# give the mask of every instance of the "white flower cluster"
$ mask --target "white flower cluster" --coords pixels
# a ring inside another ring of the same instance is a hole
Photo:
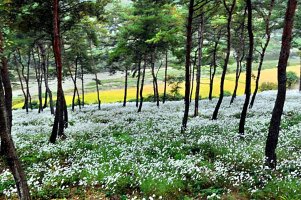
[[[238,97],[230,107],[229,98],[225,98],[219,114],[218,120],[212,121],[211,117],[216,101],[202,100],[200,104],[200,117],[189,118],[188,129],[185,134],[181,134],[180,129],[183,112],[183,102],[168,102],[158,108],[154,103],[144,103],[143,112],[137,114],[137,109],[133,103],[129,103],[127,107],[122,107],[120,103],[102,105],[102,110],[98,111],[96,106],[88,106],[79,111],[69,112],[70,127],[66,130],[67,139],[63,141],[59,140],[55,145],[49,143],[48,139],[52,128],[53,118],[47,110],[39,115],[35,109],[28,114],[21,110],[14,111],[13,130],[12,134],[19,154],[26,168],[27,179],[33,194],[50,187],[56,187],[62,190],[67,188],[82,187],[86,188],[98,186],[112,192],[117,192],[125,188],[134,191],[139,187],[143,195],[150,199],[164,199],[164,195],[156,190],[157,186],[164,184],[173,191],[179,192],[185,184],[203,184],[207,187],[218,185],[223,188],[225,193],[229,193],[231,189],[243,186],[247,187],[251,195],[263,188],[273,179],[282,180],[290,180],[301,179],[301,145],[300,138],[301,118],[300,93],[291,90],[287,95],[278,147],[278,173],[272,173],[264,167],[264,148],[270,119],[276,95],[275,91],[259,93],[255,105],[248,113],[245,136],[242,141],[237,135],[240,112],[242,108],[244,97]],[[9,171],[5,168],[0,174],[0,184],[12,182],[13,178]],[[8,184],[2,192],[7,197],[13,195],[16,191],[12,184]],[[206,197],[212,199],[219,199],[221,194],[213,192]]]

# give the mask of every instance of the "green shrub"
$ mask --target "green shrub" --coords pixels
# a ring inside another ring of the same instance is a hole
[[[287,87],[290,88],[295,84],[297,83],[299,78],[298,77],[296,73],[292,71],[288,71],[290,72],[287,72]]]
[[[261,92],[262,91],[275,90],[277,89],[277,84],[276,84],[272,82],[263,82],[260,86],[259,88]]]
[[[225,97],[230,96],[232,95],[230,91],[225,90],[224,93],[224,95]]]

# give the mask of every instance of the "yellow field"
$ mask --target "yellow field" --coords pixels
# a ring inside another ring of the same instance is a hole
[[[124,89],[114,89],[112,90],[101,91],[100,94],[102,103],[109,103],[114,102],[123,101]],[[261,74],[260,83],[267,82],[272,82],[277,83],[277,68],[272,69],[267,69],[262,71]],[[235,83],[235,74],[227,74],[225,82],[225,91],[233,92],[234,87]],[[210,79],[206,78],[201,80],[201,91],[200,91],[202,98],[208,97],[209,89],[209,80]],[[92,93],[85,93],[85,102],[88,104],[92,104],[97,102],[97,96],[96,91]],[[239,82],[239,86],[237,91],[237,95],[241,95],[244,93],[245,81],[245,75],[246,74],[242,73]],[[219,96],[220,76],[216,76],[214,84],[213,92],[213,96]],[[127,99],[135,99],[136,95],[136,88],[128,88],[128,95]],[[144,96],[153,94],[153,89],[151,84],[145,85],[144,90]],[[292,66],[288,67],[287,71],[293,71],[299,74],[299,66]],[[66,99],[67,105],[70,105],[72,101],[72,96],[66,94]],[[22,103],[18,103],[13,106],[13,108],[21,108],[23,105],[23,101]],[[163,94],[163,84],[159,84],[159,92]],[[252,89],[253,91],[256,82],[252,79]],[[183,82],[181,92],[179,93],[184,94],[184,84]],[[257,71],[253,71],[254,74],[257,75]]]

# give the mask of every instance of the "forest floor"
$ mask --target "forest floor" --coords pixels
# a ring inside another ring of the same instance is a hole
[[[186,199],[301,199],[301,105],[301,94],[297,91],[293,90],[288,92],[286,100],[277,151],[278,159],[278,165],[276,170],[272,171],[264,166],[264,150],[271,114],[274,104],[276,91],[269,91],[258,94],[254,107],[249,111],[246,124],[246,133],[242,140],[238,133],[239,118],[244,99],[243,95],[238,97],[233,105],[229,105],[229,97],[225,98],[219,113],[218,120],[212,121],[211,118],[217,99],[212,101],[202,100],[200,104],[200,117],[189,117],[188,129],[185,134],[181,134],[180,129],[184,105],[183,101],[169,102],[157,108],[154,103],[145,103],[141,113],[137,113],[137,109],[133,103],[129,103],[125,108],[120,103],[104,104],[99,111],[95,105],[87,106],[83,110],[70,111],[69,126],[66,130],[67,139],[59,141],[55,144],[49,144],[48,139],[52,128],[53,118],[47,110],[40,114],[33,110],[26,114],[24,110],[16,110],[12,112],[14,117],[12,133],[17,149],[25,170],[33,199],[145,199],[149,200],[160,199]],[[16,195],[16,191],[12,175],[0,161],[0,193],[3,199],[11,199]]]

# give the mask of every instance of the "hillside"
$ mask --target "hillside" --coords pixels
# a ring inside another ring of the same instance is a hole
[[[233,105],[229,107],[229,97],[224,100],[218,121],[210,120],[216,101],[201,100],[200,105],[200,117],[190,118],[188,125],[189,129],[185,135],[180,133],[180,127],[184,106],[183,102],[168,102],[158,108],[152,103],[145,103],[141,113],[137,113],[136,107],[131,102],[126,108],[118,103],[103,105],[100,111],[93,105],[86,107],[81,111],[70,112],[69,127],[66,131],[67,139],[58,141],[55,145],[49,144],[48,139],[52,128],[53,118],[47,109],[39,115],[35,109],[28,114],[23,110],[14,111],[13,138],[27,174],[28,183],[31,189],[33,198],[50,199],[75,198],[114,199],[224,199],[301,199],[301,191],[300,175],[301,169],[301,150],[300,136],[301,120],[300,93],[294,90],[288,92],[284,112],[279,141],[279,145],[277,149],[278,159],[277,171],[271,171],[264,167],[264,148],[276,92],[272,91],[260,93],[253,108],[249,111],[246,126],[246,136],[241,140],[237,133],[239,118],[244,97],[239,96]],[[12,199],[16,194],[13,178],[9,171],[0,162],[0,194],[4,197]]]

